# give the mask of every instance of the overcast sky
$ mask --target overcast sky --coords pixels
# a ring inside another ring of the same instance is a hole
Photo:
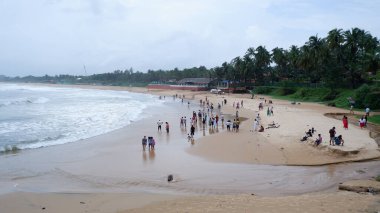
[[[325,37],[328,31],[334,28],[341,28],[345,30],[356,27],[369,31],[373,36],[380,37],[380,0],[228,0],[0,0],[0,74],[11,76],[68,74],[83,75],[85,64],[88,74],[111,72],[118,69],[123,70],[131,68],[144,72],[149,70],[197,67],[203,65],[209,68],[221,65],[224,61],[228,61],[237,56],[242,56],[249,47],[265,46],[269,50],[278,47],[287,48],[293,44],[298,46],[304,44],[310,35]]]

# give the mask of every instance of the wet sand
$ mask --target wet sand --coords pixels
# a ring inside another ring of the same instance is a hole
[[[267,199],[272,202],[278,199],[283,199],[284,203],[275,207],[279,212],[287,199],[303,202],[313,208],[314,204],[307,203],[304,199],[307,195],[291,197],[271,198],[265,197],[297,195],[321,191],[327,193],[336,191],[340,182],[355,179],[368,179],[380,173],[379,161],[310,167],[300,166],[284,166],[288,164],[301,165],[314,165],[339,162],[343,159],[328,150],[314,148],[308,144],[292,141],[305,131],[298,126],[305,128],[312,125],[322,132],[334,125],[338,127],[341,122],[319,115],[331,109],[312,104],[303,104],[294,107],[275,101],[275,118],[284,128],[268,130],[269,136],[249,131],[256,106],[255,100],[250,100],[245,96],[227,96],[229,105],[221,110],[227,114],[235,114],[231,106],[231,101],[245,99],[245,108],[239,114],[250,119],[242,123],[240,133],[225,132],[220,126],[219,133],[208,136],[208,129],[198,128],[194,145],[186,140],[187,132],[179,127],[179,117],[184,116],[190,117],[192,110],[198,110],[198,101],[194,100],[189,108],[178,100],[174,102],[169,96],[176,93],[185,94],[187,98],[202,98],[206,95],[214,101],[219,100],[223,97],[198,92],[194,93],[178,91],[148,91],[153,94],[166,95],[167,103],[163,108],[148,112],[149,118],[138,121],[127,127],[107,134],[74,143],[34,150],[28,150],[15,154],[0,156],[0,194],[0,206],[6,205],[9,210],[17,212],[40,212],[43,205],[53,208],[55,212],[65,212],[65,205],[58,205],[59,202],[70,204],[77,203],[73,207],[73,212],[84,212],[88,210],[103,212],[112,212],[141,207],[152,202],[175,199],[179,196],[187,196],[176,209],[181,212],[183,205],[196,206],[193,196],[208,195],[202,199],[209,203],[214,203],[220,199],[214,195],[223,195],[233,207],[246,199],[247,194],[259,195],[259,199]],[[373,145],[365,130],[360,132],[355,129],[350,133],[364,141],[359,145],[347,139],[347,146],[339,149],[348,149],[354,147],[367,148],[366,143]],[[158,140],[155,152],[142,151],[141,140],[142,135],[153,136]],[[170,134],[156,132],[156,123],[158,119],[170,122],[171,128]],[[322,202],[328,202],[330,195],[322,194],[312,199]],[[360,197],[363,201],[363,205],[369,205],[374,199],[370,197]],[[177,200],[172,203],[164,203],[152,208],[162,208],[166,206],[178,205]],[[166,182],[167,174],[173,174],[175,181],[171,183]],[[348,202],[356,197],[341,197],[339,193],[338,198]],[[342,156],[344,161],[356,160],[354,156]],[[84,204],[80,204],[84,198],[88,208],[83,208]],[[142,89],[134,89],[138,92],[149,92]],[[349,207],[339,204],[341,210]],[[308,117],[307,121],[302,121],[304,116]],[[147,212],[144,208],[136,211]],[[218,211],[218,206],[214,206],[214,211]],[[200,138],[204,133],[207,137]]]

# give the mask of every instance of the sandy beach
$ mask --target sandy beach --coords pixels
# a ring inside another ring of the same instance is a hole
[[[0,156],[1,177],[0,182],[0,206],[4,212],[86,212],[247,212],[304,212],[305,205],[312,212],[375,212],[380,210],[380,197],[376,195],[337,191],[339,183],[357,179],[370,179],[380,174],[379,148],[375,140],[370,137],[368,129],[361,129],[356,125],[350,123],[348,130],[343,129],[342,121],[323,115],[327,113],[347,113],[349,111],[313,103],[302,103],[293,105],[289,101],[273,100],[273,104],[266,104],[265,100],[271,98],[262,96],[251,99],[251,95],[216,95],[204,92],[148,90],[143,88],[107,87],[81,85],[82,88],[120,90],[164,96],[168,100],[165,106],[149,113],[148,118],[135,122],[128,127],[95,137],[72,143]],[[236,109],[232,107],[233,102],[244,102],[243,108],[239,109],[239,116],[246,119],[241,123],[239,132],[229,132],[221,126],[211,131],[207,126],[204,131],[201,126],[197,126],[194,143],[189,142],[186,137],[189,130],[179,127],[179,118],[199,110],[199,100],[206,98],[216,105],[226,99],[228,103],[222,107],[222,112],[226,117],[235,115]],[[155,151],[142,151],[140,140],[143,135],[152,135],[159,141]],[[338,135],[343,135],[345,146],[330,146],[328,132],[334,125]],[[253,122],[259,112],[261,119],[261,124],[266,127],[273,122],[281,126],[260,132],[253,131]],[[156,132],[156,123],[158,119],[167,121],[172,125],[170,134]],[[318,131],[306,142],[299,141],[312,126]],[[318,133],[322,134],[323,142],[317,148],[312,144]],[[172,100],[174,94],[185,95],[184,104],[179,99]],[[273,106],[274,116],[266,116],[266,109]],[[168,174],[174,174],[174,181],[169,183],[166,180]],[[258,111],[258,104],[264,102],[264,110]]]

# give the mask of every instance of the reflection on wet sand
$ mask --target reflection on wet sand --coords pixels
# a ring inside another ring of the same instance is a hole
[[[146,163],[147,161],[147,155],[144,149],[142,153],[143,155],[142,154],[143,160],[143,162]]]
[[[154,149],[150,149],[149,152],[149,159],[150,161],[154,161],[155,157],[155,150]]]
[[[195,141],[193,137],[190,141],[191,143],[191,145],[195,145]]]
[[[170,134],[167,134],[165,138],[166,143],[168,144],[170,141]]]

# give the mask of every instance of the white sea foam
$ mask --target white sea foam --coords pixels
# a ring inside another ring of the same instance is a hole
[[[71,88],[53,88],[49,87],[43,88],[13,85],[7,85],[5,89],[0,83],[0,99],[3,104],[0,111],[0,152],[17,149],[27,149],[44,147],[72,142],[102,134],[127,126],[133,121],[141,119],[148,114],[143,112],[151,107],[162,105],[163,101],[158,101],[155,96],[142,94],[135,94],[124,91],[118,91],[98,90]]]

